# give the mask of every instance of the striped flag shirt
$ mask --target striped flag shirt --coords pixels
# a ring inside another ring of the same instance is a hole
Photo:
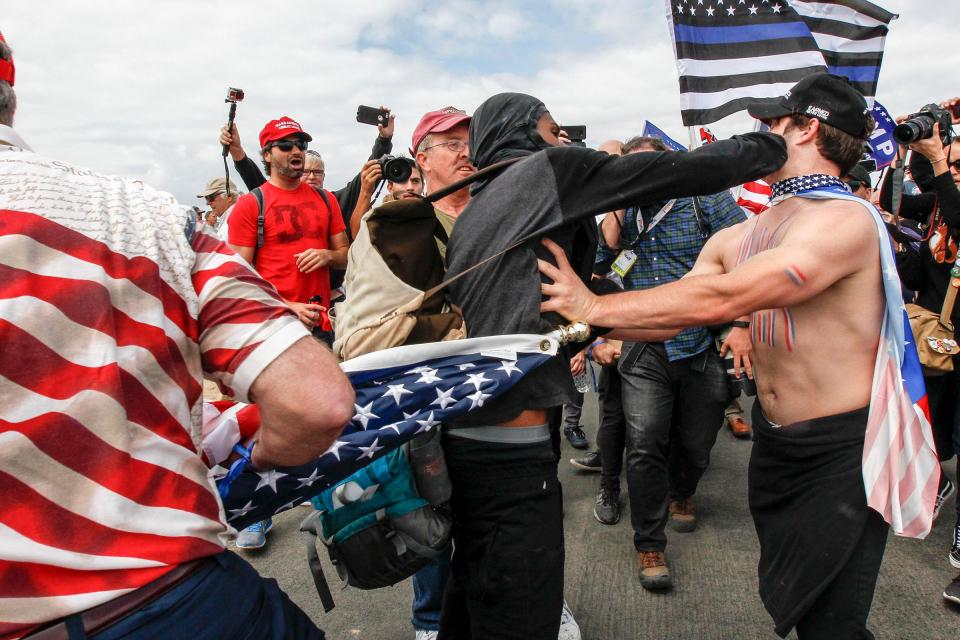
[[[170,196],[135,181],[102,175],[36,155],[8,127],[0,127],[0,382],[0,592],[0,638],[18,637],[39,624],[102,604],[159,578],[178,564],[219,552],[224,547],[225,515],[214,484],[200,455],[202,431],[201,384],[204,371],[236,398],[245,399],[255,378],[277,355],[309,333],[251,268],[215,237],[194,229],[194,215]]]
[[[865,0],[803,1],[797,0],[666,0],[668,20],[680,77],[681,115],[685,126],[708,124],[744,109],[750,102],[781,97],[799,80],[813,73],[827,71],[848,77],[871,103],[876,92],[887,24],[897,16]]]

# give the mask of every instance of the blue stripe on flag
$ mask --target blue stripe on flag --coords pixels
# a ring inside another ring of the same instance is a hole
[[[878,66],[828,66],[829,71],[834,74],[847,77],[849,80],[857,82],[874,82],[878,77],[880,70]]]
[[[723,44],[792,38],[808,38],[812,37],[808,26],[803,22],[780,23],[725,27],[698,27],[681,24],[675,24],[674,28],[677,41],[708,45],[715,44]]]

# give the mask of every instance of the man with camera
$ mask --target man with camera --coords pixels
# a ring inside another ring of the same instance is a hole
[[[692,498],[709,462],[709,456],[722,423],[729,396],[726,375],[711,333],[702,327],[693,327],[664,342],[624,342],[618,366],[626,424],[626,459],[631,518],[641,586],[654,592],[672,588],[672,579],[664,552],[667,541],[664,530],[667,523],[677,532],[693,532],[697,524]],[[745,214],[727,190],[699,198],[677,198],[610,214],[604,220],[604,237],[620,250],[613,266],[627,291],[647,289],[680,279],[693,268],[708,236],[745,221]],[[624,154],[669,151],[658,137],[636,137],[624,143]],[[749,365],[750,337],[747,329],[734,327],[724,348],[731,349]],[[597,501],[602,511],[619,510],[619,488],[603,487]]]
[[[11,52],[0,35],[0,207],[4,208],[0,258],[4,291],[30,293],[0,296],[0,397],[0,447],[3,593],[0,597],[0,633],[3,637],[72,638],[101,637],[154,638],[216,637],[323,639],[323,634],[277,586],[223,546],[227,527],[223,506],[199,452],[201,371],[238,399],[258,402],[263,422],[249,463],[262,470],[302,464],[325,452],[353,413],[354,392],[331,354],[317,343],[266,283],[216,237],[198,227],[194,212],[140,181],[103,175],[34,153],[11,127],[16,103]]]
[[[857,163],[874,124],[864,99],[843,77],[817,73],[804,79],[777,101],[751,105],[748,110],[787,141],[787,164],[764,178],[773,188],[773,206],[762,215],[712,236],[689,276],[666,286],[598,298],[584,288],[557,247],[550,246],[560,268],[543,261],[545,309],[572,319],[627,329],[656,330],[723,323],[750,313],[758,394],[753,416],[754,444],[749,471],[749,502],[760,542],[760,595],[782,637],[795,627],[800,638],[871,637],[865,627],[889,528],[882,515],[867,505],[865,439],[868,424],[903,432],[924,431],[900,376],[896,328],[904,316],[897,283],[881,218],[869,204],[852,197],[838,178]],[[919,489],[902,500],[870,503],[897,513],[899,526],[917,536],[929,529],[936,481],[934,462],[921,433],[915,459],[921,466],[907,466]],[[889,391],[872,408],[874,384]]]
[[[209,181],[204,189],[196,197],[204,199],[211,210],[214,222],[210,225],[219,239],[225,242],[228,240],[227,231],[228,218],[232,212],[233,206],[241,195],[232,181],[229,182],[229,196],[227,195],[228,187],[227,178],[219,177]]]

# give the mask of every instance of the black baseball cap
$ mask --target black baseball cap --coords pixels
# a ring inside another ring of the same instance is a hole
[[[849,170],[844,178],[845,182],[851,179],[858,181],[864,184],[868,187],[872,187],[872,183],[868,171],[862,166],[860,164],[856,164]]]
[[[818,73],[803,78],[783,96],[773,101],[755,102],[747,106],[748,113],[756,119],[768,120],[794,114],[812,117],[852,135],[859,137],[866,135],[867,131],[869,108],[862,94],[844,77],[827,73]]]

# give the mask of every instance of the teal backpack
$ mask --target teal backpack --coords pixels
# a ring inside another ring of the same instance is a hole
[[[444,505],[449,498],[449,491],[424,491],[424,470],[431,476],[426,479],[433,486],[450,487],[441,453],[439,460],[424,464],[417,445],[423,442],[422,450],[433,449],[439,452],[439,430],[424,441],[411,443],[410,448],[415,465],[408,460],[408,446],[398,449],[376,460],[312,499],[315,511],[302,522],[300,530],[307,534],[308,562],[325,611],[333,610],[334,603],[320,563],[316,544],[318,538],[323,542],[343,584],[362,589],[373,589],[393,585],[412,575],[444,550],[450,542],[452,521]],[[422,496],[432,495],[435,505]]]

